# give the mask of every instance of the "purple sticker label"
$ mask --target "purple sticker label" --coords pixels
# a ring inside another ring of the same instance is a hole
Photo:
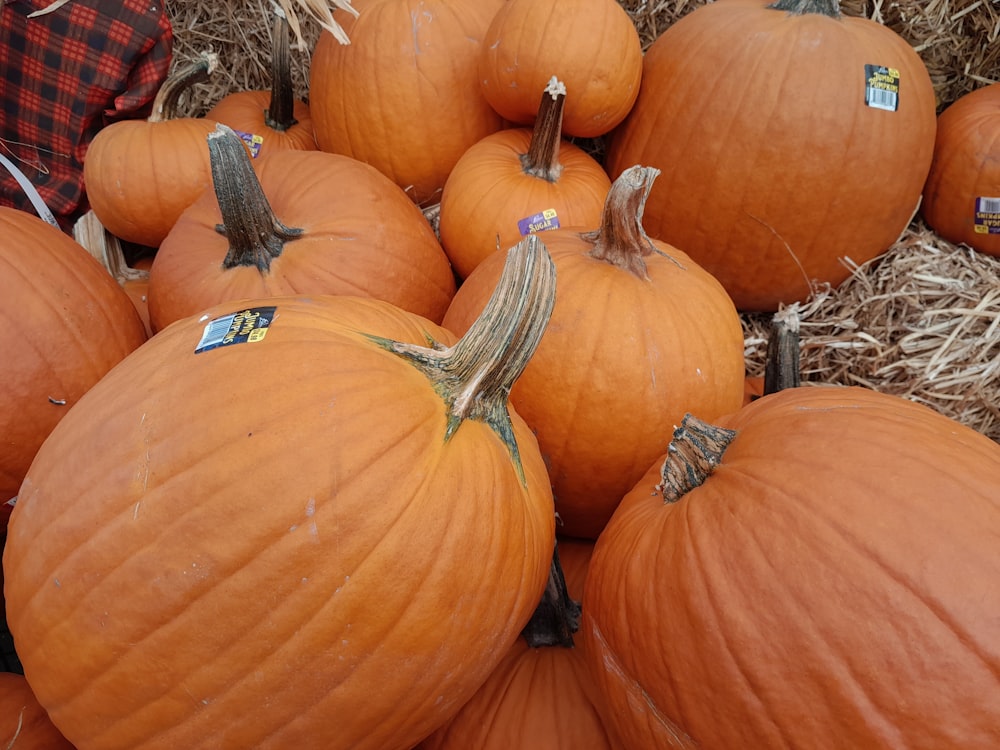
[[[974,232],[978,234],[1000,234],[1000,197],[977,197],[975,203]]]
[[[252,158],[255,158],[259,155],[263,140],[262,136],[249,133],[237,130],[233,131],[243,140],[247,147]]]
[[[547,209],[523,219],[518,222],[519,231],[522,236],[552,229],[556,229],[560,227],[558,216],[555,209]]]
[[[194,352],[199,353],[222,347],[238,344],[259,342],[263,340],[275,316],[276,306],[268,306],[245,309],[231,314],[213,319],[206,323],[200,340]]]

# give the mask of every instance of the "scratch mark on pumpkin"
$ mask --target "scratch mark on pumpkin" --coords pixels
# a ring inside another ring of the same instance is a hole
[[[25,710],[26,710],[26,706],[23,705],[18,715],[18,719],[14,734],[7,746],[6,750],[11,750],[14,746],[19,736],[22,729]]]

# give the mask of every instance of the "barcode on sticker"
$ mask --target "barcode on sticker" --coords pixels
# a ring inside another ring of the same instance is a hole
[[[977,212],[983,213],[1000,214],[1000,197],[979,197],[977,201]]]
[[[869,107],[889,111],[898,111],[899,93],[900,75],[898,70],[890,67],[877,65],[865,65],[865,102]]]
[[[195,354],[221,347],[236,344],[257,342],[263,340],[274,317],[276,306],[244,309],[235,313],[213,319],[205,325],[200,339],[195,349]]]

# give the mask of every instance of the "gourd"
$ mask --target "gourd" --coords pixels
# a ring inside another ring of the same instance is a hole
[[[1000,725],[1000,626],[997,622],[1000,524],[1000,447],[985,436],[916,402],[859,387],[802,385],[763,396],[737,412],[710,423],[691,415],[682,420],[669,446],[627,494],[597,542],[586,581],[579,639],[587,646],[588,662],[606,706],[605,723],[622,746],[640,748],[907,748],[913,750],[994,747]]]
[[[488,135],[467,150],[458,161],[445,182],[440,204],[439,231],[442,245],[459,277],[466,278],[484,257],[494,252],[507,250],[527,234],[565,226],[593,226],[599,222],[611,181],[599,162],[580,147],[563,139],[561,125],[567,94],[564,84],[553,76],[544,86],[536,105],[539,115],[532,128],[510,128]]]
[[[156,253],[149,275],[149,312],[152,328],[158,332],[171,323],[226,300],[298,294],[341,294],[376,297],[439,323],[455,291],[455,279],[448,260],[428,221],[402,190],[374,168],[349,157],[317,151],[278,150],[251,160],[237,134],[221,124],[204,145],[212,163],[214,191],[208,191],[183,213]]]
[[[623,496],[661,452],[672,431],[687,410],[696,409],[715,418],[739,408],[743,400],[745,368],[742,326],[732,302],[717,280],[680,250],[647,236],[642,227],[643,206],[659,170],[637,166],[619,175],[609,193],[597,228],[564,228],[541,233],[559,273],[560,286],[549,329],[511,394],[511,402],[535,431],[548,465],[563,535],[595,539]],[[486,257],[460,287],[445,315],[443,325],[461,334],[480,313],[501,270],[502,254]]]
[[[664,31],[647,50],[638,100],[609,142],[606,165],[612,177],[639,162],[663,170],[646,206],[645,225],[650,235],[682,249],[721,281],[741,311],[775,311],[782,304],[806,299],[817,284],[839,285],[850,273],[847,257],[858,265],[884,252],[901,235],[915,213],[931,163],[936,125],[934,90],[926,67],[912,47],[890,28],[866,18],[842,16],[836,0],[721,0],[697,8]]]
[[[544,4],[533,0],[507,0],[493,18],[485,37],[478,60],[480,87],[491,106],[507,120],[520,125],[532,125],[538,112],[537,93],[554,74],[570,91],[562,126],[566,135],[591,139],[607,134],[625,118],[638,96],[642,71],[642,47],[638,32],[631,18],[617,0],[553,0]]]
[[[113,123],[100,130],[90,144],[84,160],[85,189],[92,209],[103,226],[114,235],[129,242],[153,248],[158,247],[185,208],[211,185],[211,170],[204,140],[217,124],[207,118],[177,116],[179,99],[190,86],[208,79],[216,69],[219,59],[213,54],[206,54],[174,71],[162,85],[154,101],[152,114],[145,120],[124,120]]]
[[[75,750],[72,746],[52,723],[45,711],[35,697],[28,682],[23,675],[11,672],[0,672],[0,745],[7,750]]]
[[[276,12],[272,31],[271,90],[239,90],[228,93],[206,112],[205,118],[228,126],[236,131],[248,144],[254,156],[274,150],[288,149],[317,150],[309,104],[303,100],[295,98],[290,65],[289,22],[283,12]]]
[[[50,432],[89,389],[147,338],[143,323],[124,290],[88,251],[58,228],[27,212],[0,206],[0,352],[0,377],[4,383],[0,395],[0,532],[5,526],[12,507],[8,502],[15,497],[34,456]]]
[[[533,235],[511,252],[509,269],[482,321],[462,337],[379,299],[342,296],[296,296],[226,303],[159,331],[79,401],[38,452],[11,519],[3,561],[9,625],[21,662],[39,701],[65,736],[82,749],[145,748],[408,750],[467,701],[518,637],[545,588],[555,541],[551,490],[533,433],[508,404],[508,392],[548,324],[555,272],[544,246]]]
[[[346,155],[373,165],[404,189],[413,201],[424,208],[439,203],[446,178],[465,150],[490,133],[502,129],[503,121],[481,94],[476,71],[478,56],[488,25],[505,0],[354,0],[357,17],[339,10],[333,13],[350,39],[350,44],[339,44],[330,32],[322,32],[314,48],[310,66],[310,104],[317,142],[322,150]]]
[[[933,160],[923,193],[921,212],[928,225],[941,237],[953,243],[963,243],[987,255],[1000,256],[1000,82],[978,88],[962,96],[945,109],[939,116]]]

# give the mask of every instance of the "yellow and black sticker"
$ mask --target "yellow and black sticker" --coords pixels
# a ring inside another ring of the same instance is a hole
[[[560,227],[558,215],[555,209],[550,208],[534,214],[518,221],[519,232],[523,236]]]
[[[865,66],[865,102],[867,106],[888,111],[898,111],[899,101],[900,73],[896,68],[870,64]]]
[[[975,203],[974,232],[978,234],[1000,234],[1000,197],[977,197]]]
[[[195,349],[195,354],[222,347],[238,344],[259,342],[263,340],[274,318],[276,306],[245,309],[228,315],[216,318],[206,323],[200,340]]]

